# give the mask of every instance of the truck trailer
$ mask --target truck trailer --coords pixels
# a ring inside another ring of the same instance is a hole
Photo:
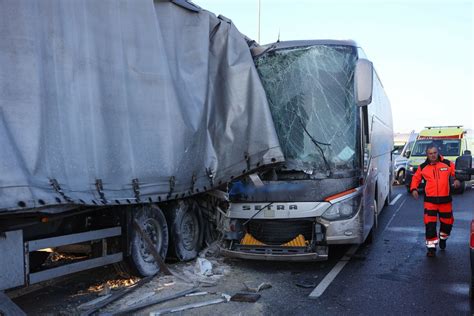
[[[0,203],[0,291],[26,286],[74,272],[124,261],[140,276],[155,275],[160,269],[135,224],[150,238],[156,251],[164,258],[170,255],[182,260],[194,259],[204,242],[215,237],[220,202],[230,181],[266,166],[282,162],[283,156],[265,94],[244,36],[224,17],[220,17],[184,1],[115,0],[95,1],[34,1],[21,0],[4,2],[0,11]],[[81,246],[88,255],[81,260],[51,268],[44,265],[50,250],[67,248],[72,245]]]

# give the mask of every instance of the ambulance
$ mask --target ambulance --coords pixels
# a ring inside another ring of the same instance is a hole
[[[470,146],[471,146],[466,137],[467,131],[461,126],[431,126],[429,127],[425,127],[419,134],[411,150],[407,152],[408,159],[407,168],[406,180],[405,182],[408,193],[410,190],[411,180],[419,165],[423,163],[426,159],[426,150],[429,145],[434,145],[438,148],[438,152],[446,159],[453,162],[467,150],[471,150]],[[462,193],[464,190],[464,182],[461,186],[456,193]],[[421,188],[423,185],[423,181],[420,186]]]

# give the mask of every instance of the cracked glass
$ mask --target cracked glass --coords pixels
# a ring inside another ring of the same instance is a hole
[[[256,57],[255,63],[266,92],[276,129],[286,160],[285,169],[303,171],[315,177],[329,177],[356,169],[359,163],[357,145],[357,135],[358,113],[354,97],[353,79],[357,55],[356,48],[350,46],[326,45],[317,45],[313,46],[273,50]]]

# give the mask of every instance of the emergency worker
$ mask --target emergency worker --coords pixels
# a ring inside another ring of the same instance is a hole
[[[450,177],[455,177],[455,168],[454,163],[447,160],[438,154],[438,148],[434,145],[429,145],[426,150],[427,158],[425,162],[420,165],[413,176],[410,188],[413,197],[417,200],[419,195],[417,189],[423,178],[425,182],[424,211],[424,222],[426,230],[425,234],[426,238],[427,256],[432,257],[436,256],[436,247],[438,243],[441,250],[446,249],[446,241],[450,235],[454,219],[452,209],[452,200],[450,186]],[[460,187],[461,184],[459,180],[455,179],[453,184],[456,189]],[[440,223],[439,235],[437,232],[437,220],[438,216]]]

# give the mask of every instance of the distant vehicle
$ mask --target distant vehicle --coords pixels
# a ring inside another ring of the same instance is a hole
[[[474,168],[472,168],[472,157],[470,151],[465,151],[463,155],[456,159],[456,178],[463,181],[467,181],[471,180],[471,177],[474,173]],[[470,238],[469,242],[470,252],[470,263],[471,269],[470,288],[470,292],[469,290],[471,300],[474,300],[474,220],[471,220],[470,229]]]
[[[407,156],[407,152],[411,150],[418,134],[412,131],[407,141],[402,144],[404,144],[402,148],[394,144],[393,156],[393,160],[394,180],[399,184],[404,184],[405,180],[408,160]]]
[[[432,127],[427,127],[420,132],[412,149],[407,152],[408,161],[407,166],[407,170],[405,183],[408,191],[410,191],[411,180],[419,165],[426,160],[426,151],[427,147],[433,144],[438,148],[438,152],[445,158],[453,162],[466,150],[470,150],[470,144],[465,136],[466,132],[461,126],[430,126]],[[455,193],[462,193],[464,190],[464,182],[461,186]],[[425,184],[422,182],[421,187]]]
[[[372,237],[377,224],[377,218],[383,207],[388,202],[392,181],[391,151],[393,147],[393,133],[391,107],[378,76],[371,63],[354,41],[311,40],[280,42],[254,48],[252,53],[269,102],[277,133],[285,158],[285,163],[266,172],[255,174],[253,180],[234,183],[230,195],[229,225],[224,234],[225,243],[222,252],[229,256],[252,259],[298,261],[327,259],[329,244],[359,244]]]

